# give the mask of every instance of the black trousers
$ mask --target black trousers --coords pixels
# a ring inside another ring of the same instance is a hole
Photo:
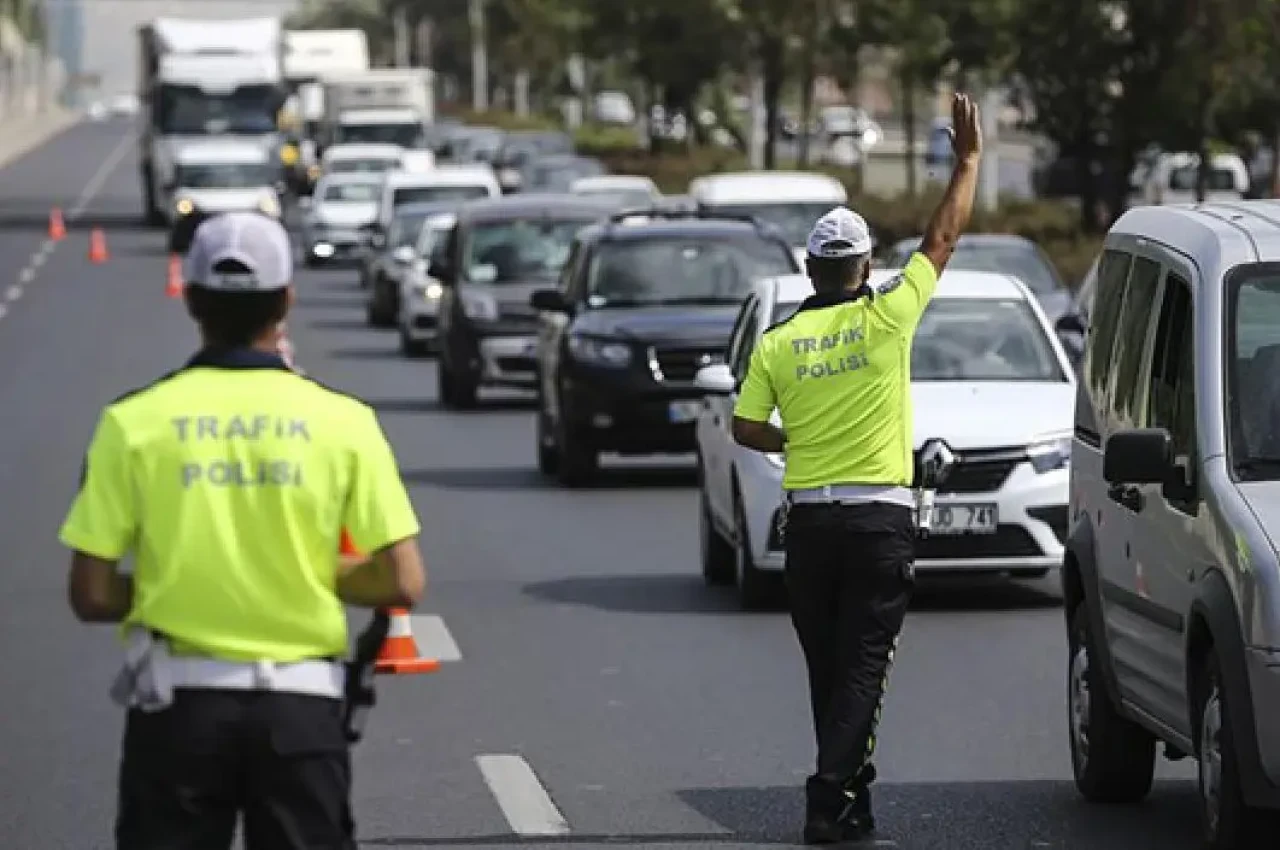
[[[285,693],[195,689],[178,689],[172,706],[158,713],[128,712],[119,779],[119,806],[116,827],[116,850],[230,850],[239,815],[243,814],[246,850],[356,850],[349,798],[351,781],[348,747],[342,725],[342,704],[339,700]]]
[[[807,664],[818,753],[816,771],[807,784],[811,812],[835,814],[849,801],[846,792],[860,793],[875,778],[871,760],[875,744],[875,734],[892,657],[914,587],[913,564],[916,533],[910,509],[890,504],[802,504],[792,506],[787,519],[785,573],[793,623]]]

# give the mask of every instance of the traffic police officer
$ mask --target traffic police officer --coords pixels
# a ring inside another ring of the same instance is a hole
[[[926,229],[921,246],[898,275],[874,291],[868,284],[872,243],[866,223],[849,209],[835,208],[816,223],[808,242],[807,270],[816,290],[790,319],[770,329],[753,352],[734,414],[733,433],[739,444],[765,453],[786,452],[786,577],[793,623],[807,663],[818,751],[816,772],[807,782],[806,844],[825,844],[860,839],[874,832],[869,786],[874,779],[874,736],[891,658],[914,585],[913,446],[909,364],[914,331],[972,210],[981,145],[977,108],[967,96],[957,95],[953,103],[954,170],[944,196]],[[775,407],[782,420],[781,430],[768,422]]]
[[[277,353],[277,333],[291,302],[292,250],[284,228],[265,217],[245,213],[217,216],[200,225],[185,264],[186,304],[200,331],[204,347],[181,368],[109,404],[101,414],[87,454],[82,483],[59,537],[72,551],[69,603],[82,622],[123,622],[127,660],[111,694],[128,708],[119,781],[116,845],[121,850],[229,849],[240,813],[249,850],[354,850],[347,743],[342,723],[343,658],[349,642],[343,606],[410,606],[424,593],[425,575],[415,540],[420,528],[388,444],[370,407],[291,371]],[[369,559],[341,568],[336,555],[343,527]],[[131,573],[120,562],[130,553],[135,561]]]

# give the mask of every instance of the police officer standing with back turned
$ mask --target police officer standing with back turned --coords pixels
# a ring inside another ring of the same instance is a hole
[[[410,606],[424,593],[425,575],[415,539],[420,529],[388,444],[370,407],[293,372],[277,353],[279,330],[292,300],[292,250],[284,228],[263,216],[245,213],[215,216],[199,226],[184,267],[187,309],[199,327],[203,346],[186,365],[105,407],[88,451],[81,485],[59,537],[73,552],[69,582],[70,606],[83,622],[123,622],[127,658],[111,695],[128,708],[119,781],[116,847],[120,850],[228,850],[241,815],[248,850],[355,850],[348,743],[343,725],[344,666],[348,637],[343,603],[365,607]],[[341,528],[370,559],[340,567],[337,555]],[[131,574],[120,565],[128,553],[135,557]]]
[[[955,166],[943,199],[928,224],[920,248],[896,277],[874,289],[869,284],[871,241],[867,224],[851,210],[836,207],[817,222],[808,240],[807,270],[816,290],[790,319],[770,329],[753,352],[734,413],[733,432],[737,443],[764,453],[786,452],[785,572],[793,623],[806,660],[818,749],[817,768],[806,784],[805,844],[829,844],[862,840],[874,832],[869,786],[876,778],[871,760],[887,675],[914,585],[913,440],[909,366],[914,332],[972,211],[981,149],[978,109],[968,97],[956,94],[952,105]],[[775,407],[781,416],[781,430],[767,421]]]

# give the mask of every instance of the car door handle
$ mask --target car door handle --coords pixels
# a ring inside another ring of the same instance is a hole
[[[1113,484],[1108,489],[1109,498],[1133,512],[1138,513],[1144,508],[1145,498],[1140,489],[1133,485]]]

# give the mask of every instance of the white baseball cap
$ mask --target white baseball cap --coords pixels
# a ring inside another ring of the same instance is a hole
[[[197,227],[184,262],[184,280],[189,284],[222,291],[276,291],[289,287],[293,274],[293,252],[288,233],[280,223],[263,215],[247,212],[233,212],[213,216]],[[217,271],[217,266],[226,261],[234,261],[248,269],[247,273],[230,274]]]
[[[836,207],[825,214],[818,220],[811,231],[807,241],[807,251],[809,256],[816,258],[845,258],[869,254],[873,247],[868,225],[862,217],[845,207]]]

